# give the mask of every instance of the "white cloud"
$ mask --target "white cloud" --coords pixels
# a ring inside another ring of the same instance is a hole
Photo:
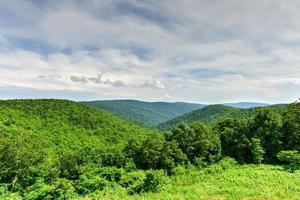
[[[209,1],[205,0],[143,1],[123,1],[113,0],[81,2],[69,0],[53,2],[47,1],[38,4],[33,1],[20,1],[2,0],[0,8],[0,45],[6,48],[0,48],[0,86],[23,87],[42,90],[67,90],[97,94],[99,98],[117,95],[152,100],[159,99],[168,93],[166,99],[211,102],[242,100],[257,100],[274,102],[294,100],[294,95],[288,96],[281,90],[295,90],[300,81],[299,55],[300,51],[300,24],[299,1],[293,0],[288,2],[281,0],[244,1],[232,0]],[[42,46],[37,49],[37,44]]]

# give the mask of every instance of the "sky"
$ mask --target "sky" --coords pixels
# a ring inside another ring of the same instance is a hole
[[[253,0],[249,1],[233,0],[75,0],[0,0],[0,99],[21,98],[60,98],[78,100],[119,99],[136,99],[150,101],[182,101],[204,103],[213,103],[247,101],[266,102],[271,103],[292,102],[298,99],[300,94],[300,0]]]

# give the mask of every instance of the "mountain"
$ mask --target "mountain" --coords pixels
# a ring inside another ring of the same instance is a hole
[[[258,107],[250,108],[246,109],[223,105],[221,104],[217,104],[219,105],[210,105],[200,109],[191,112],[175,118],[171,120],[165,122],[158,125],[157,128],[161,130],[168,130],[180,123],[183,122],[190,123],[194,121],[201,121],[201,122],[210,124],[213,123],[223,120],[225,118],[245,117],[249,117],[254,116],[260,109],[264,109],[262,107]],[[284,104],[276,104],[278,105],[266,106],[280,113],[284,112],[286,105]]]
[[[4,100],[0,101],[0,133],[5,132],[7,133],[16,131],[24,135],[32,135],[37,139],[37,143],[42,143],[42,141],[47,141],[47,146],[56,149],[89,147],[90,148],[94,147],[101,148],[110,147],[115,144],[117,145],[121,145],[131,138],[135,138],[144,137],[150,130],[120,118],[103,110],[79,103],[66,100],[53,100],[45,99],[43,100]]]
[[[181,116],[175,118],[166,122],[162,123],[157,126],[160,130],[167,130],[178,124],[182,122],[190,123],[194,121],[201,121],[205,123],[210,123],[208,122],[214,121],[219,118],[223,118],[225,115],[229,115],[243,111],[242,110],[242,109],[229,106],[227,106],[219,104],[220,105],[210,105],[205,107],[185,114]]]
[[[248,108],[263,107],[268,106],[270,105],[265,103],[251,102],[240,102],[236,103],[225,103],[224,105],[230,106],[234,107],[248,109]]]
[[[173,118],[192,111],[201,108],[206,105],[189,103],[177,102],[172,103],[166,102],[148,102],[133,100],[104,100],[102,101],[98,101],[82,102],[82,103],[94,106],[113,113],[117,115],[133,121],[152,126],[157,125],[163,122],[173,119]]]

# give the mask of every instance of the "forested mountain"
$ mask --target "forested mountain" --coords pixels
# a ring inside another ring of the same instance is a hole
[[[190,121],[179,120],[180,124],[165,132],[158,132],[150,128],[140,126],[115,116],[98,108],[67,100],[44,100],[14,100],[0,101],[0,199],[30,200],[41,199],[114,199],[162,199],[171,198],[194,199],[199,196],[204,199],[220,196],[220,189],[225,187],[235,199],[248,197],[250,193],[253,197],[262,197],[261,189],[271,190],[267,197],[275,197],[279,194],[283,197],[296,197],[298,193],[300,161],[300,122],[299,118],[300,110],[300,104],[296,103],[289,105],[277,105],[265,108],[240,109],[222,105],[212,105],[188,114]],[[241,180],[247,180],[256,185],[249,190],[249,184]],[[284,188],[277,186],[282,180],[286,180]],[[262,163],[277,165],[252,165]],[[237,188],[228,187],[233,184],[237,184]],[[227,192],[220,197],[227,198]],[[219,179],[221,174],[225,178]]]
[[[150,126],[158,124],[169,120],[188,112],[204,107],[206,105],[189,103],[177,102],[172,103],[166,102],[146,102],[134,100],[105,100],[101,101],[82,102],[96,107],[101,108],[105,110],[116,114],[127,119],[145,124]]]
[[[83,173],[88,174],[94,168],[90,166],[121,166],[125,159],[122,155],[123,150],[129,140],[142,140],[150,134],[154,134],[154,131],[129,122],[103,110],[90,106],[67,100],[0,100],[0,199],[70,199],[72,192],[72,196],[77,195],[73,184],[77,186],[77,193],[86,194],[82,186],[86,183],[81,175]],[[94,187],[101,190],[101,184],[105,184],[101,178]],[[15,192],[19,192],[23,195],[20,197]]]
[[[85,146],[89,147],[94,146],[111,146],[111,144],[117,144],[134,137],[144,137],[146,133],[146,129],[118,117],[103,110],[71,101],[65,100],[8,100],[6,101],[0,101],[0,121],[1,129],[10,131],[15,130],[33,135],[39,140],[45,140],[51,148],[57,145],[69,148],[77,148]]]
[[[210,105],[200,109],[190,112],[178,117],[160,124],[156,127],[161,130],[168,130],[182,122],[190,123],[194,121],[200,121],[204,123],[215,123],[224,119],[228,118],[247,117],[254,116],[257,112],[263,108],[264,107],[257,107],[246,109],[239,108],[225,105],[218,104],[216,105]],[[283,112],[283,111],[286,106],[287,105],[281,104],[276,104],[278,105],[267,106],[270,108],[279,112]]]

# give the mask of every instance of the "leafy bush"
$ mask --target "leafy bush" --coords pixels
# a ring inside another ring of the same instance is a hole
[[[120,185],[128,189],[128,194],[137,194],[142,192],[143,190],[144,181],[145,177],[145,173],[141,171],[136,171],[128,173],[127,173],[121,178]]]
[[[166,141],[163,135],[158,133],[154,134],[148,136],[145,140],[141,142],[132,140],[127,145],[124,151],[127,157],[131,158],[134,162],[136,167],[140,169],[164,169],[169,171],[178,165],[184,165],[187,161],[187,157],[178,146],[177,141]]]
[[[58,179],[51,184],[46,184],[43,180],[39,180],[33,185],[28,188],[26,193],[24,194],[25,198],[25,199],[32,200],[42,200],[53,199],[62,200],[69,199],[73,198],[77,196],[77,194],[73,185],[72,182],[66,179]]]
[[[101,155],[101,164],[104,166],[115,166],[121,168],[119,167],[124,167],[125,163],[126,165],[126,160],[125,156],[121,150],[120,149],[110,152],[106,152],[102,154]]]
[[[150,170],[146,172],[147,173],[141,171],[137,171],[125,174],[122,178],[120,182],[120,185],[128,189],[128,193],[131,194],[136,194],[144,192],[157,192],[161,190],[162,186],[166,180],[166,174],[161,170]]]
[[[237,163],[235,159],[228,157],[223,158],[220,162],[219,160],[219,162],[208,167],[204,169],[204,172],[208,174],[214,174],[221,173],[225,170],[231,169],[234,165],[235,167]]]
[[[157,192],[161,190],[163,185],[166,180],[166,176],[164,172],[160,170],[155,170],[157,171],[151,170],[146,173],[146,177],[144,181],[143,187],[143,191],[146,192]]]
[[[109,186],[109,182],[105,179],[101,177],[97,176],[88,177],[86,176],[82,176],[76,183],[75,187],[77,191],[77,193],[81,195],[85,195],[91,193],[92,193],[98,190],[103,190],[108,184]]]
[[[283,162],[287,164],[285,167],[286,170],[293,172],[296,170],[300,169],[300,153],[297,152],[299,151],[293,150],[294,151],[288,150],[290,151],[281,151],[277,156],[278,159]]]
[[[124,169],[119,169],[115,167],[102,167],[97,170],[98,175],[109,181],[114,182],[119,182],[121,179],[124,173]]]

